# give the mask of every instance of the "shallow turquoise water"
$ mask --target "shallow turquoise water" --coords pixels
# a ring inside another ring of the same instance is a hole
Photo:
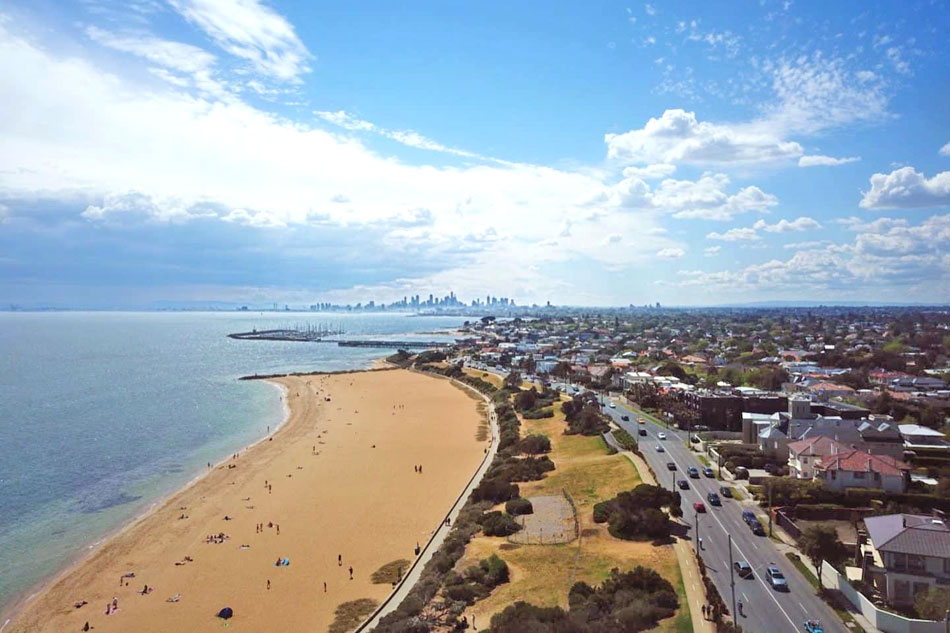
[[[270,341],[238,341],[225,337],[230,332],[321,322],[345,326],[347,337],[402,338],[460,324],[461,318],[371,314],[175,313],[64,312],[60,313],[0,313],[0,606],[4,605],[167,494],[199,474],[207,461],[216,461],[259,438],[284,417],[277,389],[264,383],[237,380],[241,375],[313,370],[327,371],[360,368],[393,350],[339,347],[335,345]],[[415,335],[425,340],[438,337]]]

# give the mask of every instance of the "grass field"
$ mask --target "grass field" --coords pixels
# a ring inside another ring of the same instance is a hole
[[[463,372],[471,376],[479,378],[488,382],[497,388],[501,388],[503,380],[501,377],[493,373],[467,367],[463,367]]]
[[[676,555],[670,546],[654,547],[651,543],[621,541],[610,536],[605,525],[594,524],[592,517],[593,505],[642,483],[633,464],[623,455],[609,453],[602,437],[567,436],[563,432],[566,426],[560,407],[556,405],[554,418],[522,421],[522,433],[544,434],[550,438],[552,445],[551,457],[557,468],[540,481],[519,484],[522,497],[568,492],[578,510],[580,538],[568,544],[540,546],[510,544],[503,538],[478,536],[471,542],[457,568],[462,569],[495,552],[510,565],[511,582],[496,588],[488,598],[477,603],[468,613],[475,613],[477,624],[483,628],[488,626],[491,616],[520,599],[538,605],[567,607],[567,593],[574,582],[585,581],[592,585],[601,583],[614,567],[625,570],[641,565],[655,569],[675,586],[683,606],[675,616],[661,622],[655,631],[684,633],[692,629]]]

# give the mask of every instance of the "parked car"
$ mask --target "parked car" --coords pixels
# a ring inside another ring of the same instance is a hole
[[[766,570],[766,575],[769,582],[773,588],[778,591],[788,591],[788,586],[787,581],[780,569],[773,563],[768,566]]]
[[[656,447],[656,451],[659,452],[665,452],[665,450],[662,445],[659,445],[659,443]]]
[[[622,421],[629,421],[629,415],[622,415],[621,418]]]
[[[707,499],[711,505],[716,506],[721,506],[721,501],[717,493],[713,492],[709,492],[707,495]]]
[[[666,433],[662,432],[659,432],[657,435],[658,439],[663,440],[665,440],[667,437]]]
[[[743,520],[747,523],[749,523],[754,520],[757,521],[756,514],[751,510],[747,509],[742,511],[742,516]]]
[[[704,503],[698,501],[693,504],[693,508],[695,512],[700,513],[704,513],[706,512],[706,508]]]
[[[751,565],[745,561],[735,561],[734,566],[736,572],[740,577],[745,578],[752,578],[753,572]]]
[[[704,467],[702,471],[705,476],[709,478],[713,478],[715,477],[715,473],[712,468],[707,466],[708,467]]]
[[[675,471],[677,468],[675,463],[673,462],[668,462],[667,465],[668,470],[673,471]]]
[[[685,479],[681,479],[677,481],[677,484],[679,488],[685,490],[689,488],[689,485],[687,480]]]
[[[728,498],[732,498],[733,496],[732,490],[731,487],[726,486],[722,486],[719,491],[722,496]]]
[[[647,436],[647,432],[646,429],[642,428],[640,430],[639,428],[638,434],[641,436]]]
[[[699,478],[699,472],[697,468],[692,466],[688,467],[687,472],[690,478]]]
[[[749,523],[751,529],[753,533],[758,536],[765,536],[765,532],[764,528],[760,522],[757,519]]]

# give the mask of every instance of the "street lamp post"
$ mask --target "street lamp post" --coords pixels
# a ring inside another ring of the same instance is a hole
[[[695,512],[695,537],[696,548],[697,554],[700,550],[699,526],[698,520],[699,518],[698,516],[699,512]]]
[[[736,610],[735,579],[734,581],[734,569],[732,551],[731,542],[732,544],[732,537],[730,533],[728,536],[729,562],[730,572],[730,584],[732,597],[733,615],[733,619],[734,623],[738,624],[738,614]]]

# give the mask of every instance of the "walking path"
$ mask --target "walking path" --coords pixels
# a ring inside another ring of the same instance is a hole
[[[491,431],[491,442],[485,457],[474,475],[446,516],[448,523],[444,520],[435,530],[431,538],[423,547],[419,555],[392,593],[353,633],[360,633],[373,629],[382,617],[394,611],[405,598],[420,577],[424,567],[441,546],[466,501],[492,463],[497,450],[499,432],[494,408],[489,397],[462,382],[454,381],[454,383],[470,390],[484,399],[487,405]]]
[[[675,539],[674,548],[680,568],[692,623],[692,629],[694,633],[715,633],[716,629],[714,624],[703,617],[703,607],[707,602],[704,588],[694,550],[687,542],[681,539]],[[643,482],[652,485],[657,485],[656,479],[643,458],[635,453],[620,448],[609,434],[605,436],[607,441],[634,464]]]

